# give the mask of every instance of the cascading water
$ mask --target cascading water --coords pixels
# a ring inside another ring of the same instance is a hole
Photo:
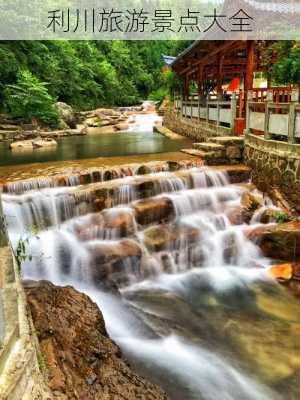
[[[135,178],[127,178],[114,194],[113,207],[98,213],[91,213],[88,207],[79,210],[78,205],[68,199],[68,191],[58,192],[40,191],[17,195],[4,195],[4,208],[12,241],[16,246],[20,236],[28,238],[27,252],[31,256],[23,264],[24,278],[49,280],[57,284],[70,284],[89,295],[100,307],[104,315],[109,333],[120,345],[127,356],[141,372],[163,386],[174,400],[274,400],[293,397],[283,397],[276,381],[270,380],[257,355],[257,349],[265,339],[267,345],[266,333],[274,329],[274,320],[263,307],[271,293],[281,289],[266,276],[265,267],[271,263],[261,255],[260,251],[245,235],[246,224],[234,225],[229,221],[226,211],[239,203],[243,189],[229,184],[229,178],[223,172],[200,168],[180,176],[162,173],[152,174],[150,181],[154,183],[148,193],[145,187],[137,189]],[[139,189],[151,197],[147,207],[155,222],[148,224],[147,219],[136,219],[137,208],[143,206],[139,199]],[[173,211],[155,219],[154,207],[163,199]],[[31,231],[32,224],[38,224],[40,229],[38,234]],[[259,335],[255,329],[256,323],[262,328]],[[117,285],[121,296],[114,296]],[[275,322],[281,330],[281,321]]]

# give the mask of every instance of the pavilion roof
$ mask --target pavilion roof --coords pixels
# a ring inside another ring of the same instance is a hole
[[[300,14],[300,0],[229,0],[225,0],[223,7],[223,13],[226,14],[227,10],[233,5],[236,7],[238,1],[240,7],[247,6],[247,9],[252,8],[256,10],[260,10],[264,13],[265,12],[291,14]],[[190,57],[193,58],[193,54],[198,54],[197,57],[205,58],[207,61],[208,53],[213,51],[214,47],[226,47],[223,40],[209,40],[215,38],[208,32],[201,35],[198,40],[195,41],[175,58],[170,65],[175,69],[181,69],[180,65],[182,61]],[[243,42],[240,40],[236,40],[236,44]],[[209,42],[215,42],[215,44],[209,44]],[[191,64],[194,64],[192,59]]]

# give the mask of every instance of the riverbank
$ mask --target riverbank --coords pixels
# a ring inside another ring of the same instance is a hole
[[[25,123],[23,121],[11,119],[4,114],[0,114],[0,142],[8,142],[14,150],[18,148],[28,148],[27,144],[34,140],[40,140],[55,139],[72,136],[79,136],[89,134],[114,133],[128,130],[135,121],[136,115],[155,114],[155,105],[151,102],[144,102],[141,106],[106,108],[100,108],[89,111],[76,111],[66,103],[58,102],[56,105],[60,118],[57,128],[52,130],[50,126],[39,125],[37,121],[31,124]]]

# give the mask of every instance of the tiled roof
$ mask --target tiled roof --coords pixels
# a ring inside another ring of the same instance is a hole
[[[281,0],[275,0],[271,1],[265,0],[244,0],[245,3],[259,10],[273,12],[284,13],[289,14],[300,13],[300,5],[298,1],[296,2],[287,1]]]

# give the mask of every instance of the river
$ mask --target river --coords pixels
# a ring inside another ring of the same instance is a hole
[[[9,165],[58,161],[71,160],[79,160],[100,157],[133,156],[131,155],[160,153],[167,152],[175,152],[187,146],[188,140],[177,141],[173,141],[157,133],[153,132],[153,123],[161,119],[154,114],[138,114],[135,118],[135,122],[130,125],[130,129],[126,132],[112,133],[107,134],[103,133],[99,134],[95,133],[82,136],[65,137],[57,140],[58,144],[57,147],[43,148],[32,150],[17,149],[10,152],[8,143],[0,143],[0,166]],[[97,128],[93,130],[97,133]]]
[[[27,252],[30,256],[23,264],[23,277],[27,279],[46,279],[61,285],[72,285],[90,296],[101,308],[110,335],[120,346],[137,371],[161,385],[173,400],[295,400],[300,398],[300,350],[299,345],[300,311],[297,303],[287,290],[271,279],[266,271],[271,261],[262,256],[259,248],[246,237],[247,224],[234,225],[230,221],[228,212],[238,205],[244,188],[237,185],[232,185],[226,173],[202,167],[188,169],[183,176],[167,171],[150,171],[147,176],[156,181],[147,201],[153,209],[163,201],[171,204],[174,213],[166,219],[149,212],[151,223],[141,214],[138,219],[137,212],[144,204],[135,188],[136,176],[120,178],[111,207],[96,214],[90,211],[88,194],[73,197],[69,187],[32,190],[19,194],[3,194],[3,203],[12,242],[17,246],[21,237],[26,244]],[[71,190],[86,190],[96,184],[74,187]],[[252,228],[260,224],[254,218]]]

